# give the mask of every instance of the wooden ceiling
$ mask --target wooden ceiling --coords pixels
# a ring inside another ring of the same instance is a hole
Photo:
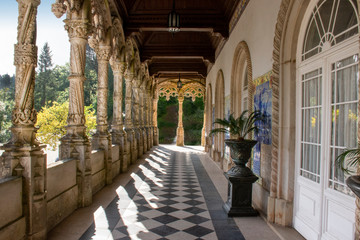
[[[167,20],[169,12],[171,12],[173,4],[173,0],[115,0],[116,7],[124,22],[124,29],[126,37],[131,36],[137,41],[140,52],[141,61],[148,63],[150,74],[158,78],[177,78],[179,73],[182,77],[193,78],[205,78],[207,74],[209,66],[215,62],[216,54],[216,50],[221,47],[229,36],[229,23],[233,14],[241,0],[175,0],[175,10],[180,16],[180,32],[173,34],[168,32],[167,27]]]

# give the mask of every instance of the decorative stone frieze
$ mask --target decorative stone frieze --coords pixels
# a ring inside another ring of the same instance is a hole
[[[14,65],[31,64],[32,64],[35,66],[37,66],[37,54],[38,50],[36,45],[32,44],[28,44],[24,43],[26,44],[15,44],[14,48],[15,50],[14,57],[15,55],[14,61]]]

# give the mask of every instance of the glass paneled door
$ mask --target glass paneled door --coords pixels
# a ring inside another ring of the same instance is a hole
[[[357,6],[356,1],[348,0],[321,0],[316,3],[312,3],[304,34],[304,40],[301,44],[301,53],[298,59],[297,91],[296,144],[296,161],[294,213],[294,227],[307,239],[352,240],[355,236],[355,198],[345,183],[346,176],[335,163],[335,158],[346,148],[352,148],[357,146],[358,88],[358,54],[359,49],[358,38],[358,16],[356,12]]]

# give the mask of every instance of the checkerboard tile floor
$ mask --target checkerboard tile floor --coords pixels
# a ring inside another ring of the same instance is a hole
[[[205,184],[212,184],[210,179],[204,179],[203,169],[195,170],[194,166],[201,167],[198,159],[188,153],[173,152],[166,149],[157,148],[146,159],[146,163],[140,166],[139,171],[131,174],[132,180],[124,187],[119,187],[117,191],[118,197],[113,200],[107,208],[95,214],[94,224],[85,232],[81,239],[157,239],[179,239],[183,240],[198,239],[225,239],[221,237],[221,233],[226,227],[230,228],[232,235],[226,239],[244,239],[240,231],[234,228],[235,224],[229,224],[232,220],[223,215],[219,218],[218,216],[221,209],[222,201],[218,202],[215,208],[204,198],[204,192],[212,189]],[[206,193],[211,197],[212,193]],[[213,211],[209,212],[209,206]],[[195,160],[198,164],[193,164]]]

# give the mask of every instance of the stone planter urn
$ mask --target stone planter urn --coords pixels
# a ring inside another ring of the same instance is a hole
[[[227,212],[228,216],[255,216],[259,213],[251,206],[252,200],[252,184],[259,178],[253,174],[253,173],[246,165],[251,156],[252,149],[258,141],[252,140],[237,140],[229,139],[225,140],[225,144],[230,147],[230,154],[233,161],[236,165],[229,170],[229,171],[225,173],[225,176],[228,180],[228,198],[226,202],[223,206],[223,209]]]

